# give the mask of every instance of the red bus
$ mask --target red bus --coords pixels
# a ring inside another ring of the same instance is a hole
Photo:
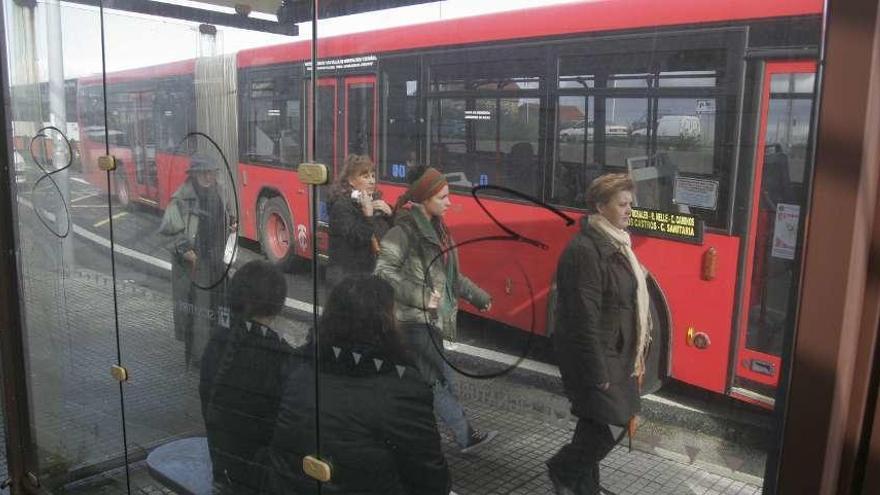
[[[791,333],[803,217],[811,173],[810,143],[821,27],[822,0],[712,2],[633,0],[606,0],[514,11],[320,39],[316,71],[310,61],[311,43],[303,42],[247,50],[225,60],[194,60],[107,75],[107,126],[101,78],[82,78],[78,85],[83,168],[93,171],[106,139],[121,162],[114,192],[121,202],[140,201],[163,208],[183,177],[187,158],[178,141],[193,129],[215,136],[235,167],[243,237],[259,242],[267,257],[282,266],[310,256],[313,242],[326,249],[326,233],[311,231],[311,214],[326,221],[326,211],[310,212],[312,190],[298,179],[295,167],[310,156],[336,171],[347,153],[368,153],[379,166],[380,187],[391,200],[402,192],[406,168],[413,162],[431,163],[448,175],[457,206],[447,219],[458,241],[501,232],[470,195],[474,185],[493,184],[516,190],[577,217],[583,214],[583,192],[594,177],[607,172],[629,171],[638,183],[635,250],[653,276],[652,293],[656,324],[651,363],[654,383],[667,377],[755,403],[771,406],[779,383],[781,358]],[[575,231],[548,210],[516,196],[485,189],[483,201],[490,213],[511,229],[547,244],[546,251],[524,243],[488,244],[461,251],[463,269],[496,296],[489,319],[544,335],[548,295],[557,257]],[[315,129],[309,128],[311,79],[317,73]]]

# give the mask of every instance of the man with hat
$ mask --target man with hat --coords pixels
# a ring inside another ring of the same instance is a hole
[[[237,229],[236,218],[224,200],[217,182],[219,167],[215,160],[205,154],[197,153],[192,156],[186,180],[173,195],[165,211],[159,231],[170,238],[169,247],[172,257],[172,291],[174,302],[174,321],[175,337],[185,343],[185,361],[197,368],[204,349],[216,324],[222,320],[221,308],[225,283],[226,267],[223,260],[227,236]]]

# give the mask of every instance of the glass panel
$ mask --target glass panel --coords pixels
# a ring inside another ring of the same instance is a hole
[[[316,106],[315,115],[316,122],[315,127],[315,133],[316,145],[315,158],[321,163],[327,164],[336,169],[336,135],[337,126],[336,115],[337,96],[335,84],[323,84],[318,86],[317,91],[317,101],[325,104]]]
[[[605,152],[604,163],[606,167],[628,167],[627,161],[646,156],[648,152],[649,133],[647,127],[649,106],[646,98],[609,98],[604,100],[605,117],[606,121],[604,134],[605,144]]]
[[[247,71],[246,89],[241,100],[244,116],[244,137],[242,155],[249,161],[281,165],[293,168],[302,161],[301,134],[302,115],[300,113],[300,80],[294,76],[294,65],[288,65],[283,68],[270,71],[258,70]]]
[[[797,236],[797,227],[805,207],[806,195],[804,185],[813,101],[795,96],[796,89],[788,93],[774,92],[770,100],[766,122],[765,142],[758,211],[753,271],[749,304],[749,319],[746,343],[746,348],[780,357],[785,336],[791,330],[790,307],[792,303],[795,261],[802,247]],[[782,81],[808,81],[813,74],[774,74],[771,78],[771,88],[782,87]]]
[[[38,3],[31,12],[10,0],[3,2],[7,28],[19,240],[35,465],[30,467],[50,494],[101,490],[82,476],[113,467],[98,480],[112,493],[178,491],[159,454],[193,454],[185,472],[207,484],[195,493],[318,493],[317,482],[303,471],[304,462],[325,461],[333,471],[321,492],[445,494],[596,492],[599,484],[615,493],[760,492],[769,452],[778,452],[772,409],[784,399],[760,370],[778,369],[797,275],[793,259],[802,247],[790,233],[802,219],[812,171],[808,147],[816,81],[811,71],[759,57],[773,47],[821,53],[821,13],[815,4],[791,6],[787,17],[753,2],[699,21],[686,0],[639,4],[641,15],[622,17],[616,0],[519,7],[529,2],[445,2],[354,14],[350,3],[321,7],[319,23],[301,22],[297,38],[171,19],[167,2],[153,2],[153,16],[106,10],[102,27],[96,8],[63,4],[60,35],[47,13],[56,3]],[[636,185],[631,194],[642,209],[627,217],[627,201],[586,204],[592,180],[608,173],[628,173]],[[250,1],[254,12],[236,23],[308,17],[298,1],[267,9]],[[332,184],[307,185],[294,169],[301,161],[326,163]],[[118,357],[130,373],[122,397],[106,370]],[[592,214],[629,229],[634,263],[614,229],[602,229]],[[55,134],[29,142],[48,121],[76,145],[72,154]],[[119,160],[109,186],[97,158],[110,153]],[[76,170],[38,172],[37,163],[57,168],[72,155]],[[759,127],[766,146],[755,160],[752,140]],[[762,69],[785,70],[762,87]],[[650,275],[643,287],[632,271],[640,264]],[[628,426],[635,431],[631,450],[621,441]],[[764,116],[761,90],[773,90]],[[751,293],[742,305],[736,287]]]
[[[405,182],[406,172],[418,164],[423,163],[421,143],[424,130],[424,120],[421,116],[419,102],[418,59],[404,58],[390,63],[384,76],[385,86],[384,94],[389,95],[383,100],[385,118],[384,132],[380,131],[380,136],[384,138],[385,148],[384,160],[380,164],[380,178],[394,182]]]
[[[27,386],[31,445],[24,446],[30,453],[26,470],[36,476],[46,493],[58,493],[75,470],[107,461],[121,465],[125,452],[120,405],[120,387],[109,377],[110,366],[116,363],[117,346],[109,252],[82,235],[83,226],[107,232],[108,216],[107,174],[88,168],[86,157],[104,153],[104,143],[108,133],[104,118],[103,88],[100,77],[86,78],[94,98],[89,101],[92,119],[78,119],[77,102],[77,79],[101,72],[101,28],[98,10],[54,2],[30,4],[3,2],[7,48],[3,70],[8,73],[10,99],[6,116],[11,119],[13,149],[9,157],[14,175],[1,179],[11,181],[17,217],[16,255],[19,265],[25,370]],[[101,144],[90,144],[88,135],[101,135]],[[62,43],[75,36],[79,43]],[[125,489],[125,479],[117,487]]]
[[[375,112],[375,85],[371,83],[359,83],[348,86],[347,113],[348,138],[347,153],[364,154],[374,158],[374,134]]]
[[[593,97],[571,96],[561,96],[558,103],[558,120],[557,155],[554,169],[552,190],[550,198],[552,203],[567,206],[582,207],[586,204],[584,195],[587,186],[601,170],[594,160],[594,110]]]

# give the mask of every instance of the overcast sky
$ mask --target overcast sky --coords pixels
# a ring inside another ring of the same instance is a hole
[[[147,66],[199,56],[199,37],[196,24],[143,15],[105,10],[106,62],[108,71]],[[320,37],[478,15],[487,13],[582,1],[602,1],[598,0],[447,0],[436,2],[324,20],[319,23],[318,31]],[[63,51],[65,78],[100,73],[102,69],[101,56],[101,28],[98,9],[89,7],[61,2]],[[296,38],[218,27],[217,50],[221,53],[231,53],[246,48],[287,42],[311,37],[311,24],[300,24],[300,35]],[[47,24],[45,15],[51,0],[40,0],[36,10],[35,30],[37,47],[38,77],[42,80],[47,79],[46,49],[48,41],[57,42],[57,37]],[[25,30],[22,25],[9,25],[11,16],[7,15],[7,35],[11,38]],[[193,6],[198,2],[168,1]],[[4,0],[8,13],[13,0]]]

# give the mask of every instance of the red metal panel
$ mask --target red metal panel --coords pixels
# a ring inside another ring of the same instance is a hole
[[[634,249],[640,260],[654,276],[667,297],[673,326],[670,337],[671,349],[672,376],[679,380],[721,393],[725,391],[733,325],[733,306],[737,275],[737,265],[740,242],[738,237],[707,233],[701,246],[667,240],[634,236]],[[709,281],[701,279],[701,272],[703,255],[711,246],[717,250],[717,264],[716,279]],[[689,328],[708,334],[711,343],[707,349],[699,349],[686,343]]]
[[[291,214],[296,240],[295,246],[297,255],[311,259],[311,251],[310,244],[312,236],[310,231],[308,189],[300,180],[295,170],[277,168],[253,164],[239,163],[239,200],[240,204],[242,236],[252,240],[259,240],[256,210],[257,200],[261,191],[266,188],[278,191],[287,202]]]
[[[613,30],[632,29],[793,16],[821,14],[824,2],[820,0],[781,0],[770,2],[759,0],[723,0],[713,1],[691,0],[602,0],[492,14],[327,38],[319,40],[318,53],[319,58],[368,54],[438,46],[467,44]],[[307,60],[311,56],[311,42],[297,42],[282,47],[268,47],[242,51],[237,58],[241,67]]]
[[[189,157],[185,156],[166,153],[157,153],[156,158],[156,170],[158,182],[158,200],[160,209],[165,209],[170,201],[171,197],[186,179],[189,166]]]
[[[733,306],[740,238],[707,233],[702,246],[662,239],[634,236],[634,248],[641,262],[651,271],[667,297],[670,307],[673,326],[671,330],[672,376],[678,380],[720,393],[725,392],[733,329]],[[545,320],[549,287],[560,254],[579,227],[575,224],[568,228],[560,218],[549,212],[531,205],[486,199],[483,204],[504,225],[525,236],[544,242],[549,249],[539,249],[520,242],[484,243],[477,250],[466,247],[460,250],[462,271],[494,296],[493,307],[488,317],[525,330],[529,330],[534,312],[536,334],[545,335]],[[480,237],[504,234],[469,195],[454,194],[452,208],[445,219],[457,243]],[[711,246],[717,250],[717,277],[711,281],[701,280],[702,256]],[[710,337],[711,345],[703,351],[687,344],[687,333],[689,328],[704,332]],[[382,185],[383,191],[391,202],[404,191],[403,187]],[[522,273],[517,273],[517,263],[523,269],[532,290],[524,286]],[[464,304],[464,310],[478,314],[475,308]],[[579,220],[583,214],[569,211],[570,216]],[[512,283],[508,289],[507,278],[511,278]]]

